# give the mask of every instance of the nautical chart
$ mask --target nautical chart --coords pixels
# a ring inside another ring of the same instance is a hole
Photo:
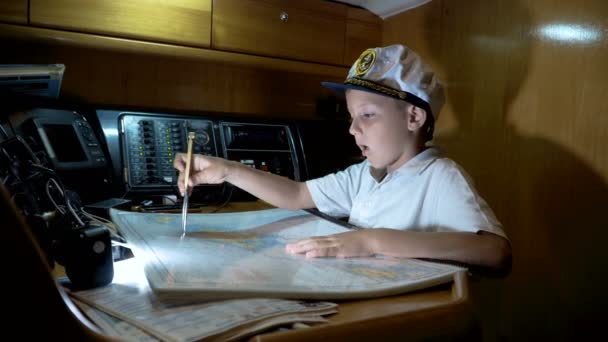
[[[161,298],[188,298],[215,299],[258,296],[279,298],[324,299],[363,298],[406,292],[451,281],[455,273],[464,270],[463,268],[413,259],[402,259],[383,257],[357,258],[307,258],[302,255],[292,255],[285,252],[285,244],[305,238],[340,233],[349,229],[304,211],[292,211],[281,209],[222,214],[189,214],[187,236],[182,236],[179,214],[141,213],[111,210],[111,218],[133,249],[134,254],[145,263],[145,272],[152,289]]]

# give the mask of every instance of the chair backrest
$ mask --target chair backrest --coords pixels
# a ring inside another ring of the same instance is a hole
[[[9,194],[4,185],[0,184],[0,229],[3,234],[0,239],[4,243],[1,247],[4,265],[3,270],[5,298],[2,307],[9,322],[3,322],[3,333],[7,335],[19,336],[19,340],[29,340],[33,338],[41,338],[45,340],[54,340],[60,338],[82,341],[110,341],[111,339],[100,334],[98,329],[82,314],[54,278],[46,258],[32,232],[10,198]]]

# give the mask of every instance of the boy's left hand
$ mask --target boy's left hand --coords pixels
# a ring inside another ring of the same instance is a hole
[[[310,258],[319,257],[337,257],[341,258],[350,257],[359,257],[372,256],[374,253],[371,248],[366,242],[370,240],[365,238],[366,234],[366,230],[358,230],[325,236],[313,237],[292,243],[286,245],[286,251],[291,254],[305,254],[305,256]]]

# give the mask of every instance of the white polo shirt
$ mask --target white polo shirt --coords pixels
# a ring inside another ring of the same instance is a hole
[[[366,228],[389,228],[403,230],[442,232],[456,231],[473,232],[485,231],[506,237],[501,225],[483,198],[479,196],[466,172],[452,160],[440,156],[437,148],[427,148],[393,172],[388,174],[379,182],[374,179],[370,173],[370,166],[367,160],[349,167],[345,170],[306,182],[316,207],[322,212],[337,217],[349,217],[349,223]]]

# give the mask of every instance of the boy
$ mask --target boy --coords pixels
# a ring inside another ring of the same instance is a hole
[[[345,94],[352,121],[349,131],[354,137],[366,160],[334,174],[304,182],[299,182],[244,166],[238,162],[198,155],[193,157],[190,185],[228,182],[277,207],[292,209],[318,208],[322,212],[337,216],[349,216],[350,223],[366,228],[328,236],[310,238],[286,245],[287,252],[304,254],[308,257],[360,257],[378,254],[400,257],[441,259],[500,270],[505,267],[510,259],[511,248],[506,236],[491,210],[474,189],[465,172],[451,160],[439,156],[436,149],[425,145],[432,137],[434,125],[443,102],[443,91],[434,74],[415,52],[402,45],[393,45],[386,47],[366,50],[352,66],[344,84],[322,83],[338,94]],[[178,184],[183,193],[183,173],[186,158],[184,154],[178,154],[173,165],[180,171]]]

